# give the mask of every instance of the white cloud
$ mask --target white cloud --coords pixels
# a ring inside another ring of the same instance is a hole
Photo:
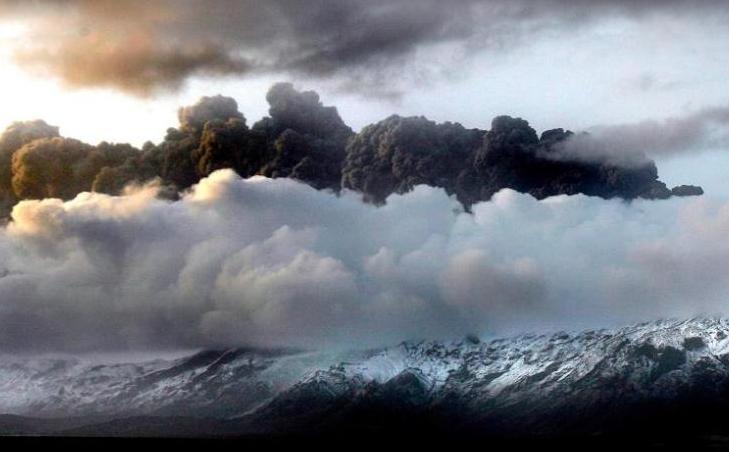
[[[243,345],[310,347],[319,346],[370,346],[414,338],[460,336],[470,332],[507,333],[537,328],[605,326],[611,323],[675,315],[726,312],[729,281],[724,272],[729,266],[729,203],[705,198],[626,202],[579,196],[552,198],[542,201],[506,189],[491,201],[474,206],[473,215],[458,211],[459,204],[439,189],[421,186],[406,195],[393,195],[382,208],[364,204],[356,193],[330,194],[287,179],[239,178],[230,171],[219,171],[208,177],[177,203],[156,199],[150,186],[121,197],[85,193],[66,203],[57,200],[23,201],[13,209],[13,222],[0,233],[3,275],[0,279],[0,348],[7,350],[151,349]]]

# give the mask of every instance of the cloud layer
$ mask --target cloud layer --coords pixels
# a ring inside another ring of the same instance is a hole
[[[439,189],[421,186],[404,195],[392,195],[384,207],[363,204],[356,194],[344,191],[339,197],[288,179],[240,178],[228,169],[212,173],[178,202],[160,200],[151,186],[120,197],[85,193],[66,203],[56,199],[20,202],[13,210],[13,220],[0,234],[1,271],[0,294],[0,350],[52,350],[149,349],[249,345],[306,347],[325,346],[368,346],[415,338],[460,336],[470,332],[505,333],[544,327],[578,327],[674,315],[726,312],[729,283],[722,273],[728,263],[729,204],[698,198],[626,203],[576,195],[539,200],[504,189],[490,202],[475,204],[472,214],[462,213],[459,203]]]
[[[15,49],[16,59],[24,66],[54,75],[72,86],[98,86],[113,87],[141,95],[179,88],[187,78],[195,75],[238,76],[267,73],[285,73],[337,80],[342,87],[381,96],[397,95],[405,81],[400,74],[424,74],[448,70],[449,62],[440,67],[428,50],[445,47],[451,49],[444,54],[469,56],[485,50],[498,52],[528,43],[546,32],[571,33],[583,26],[613,18],[638,20],[657,15],[685,18],[709,14],[716,18],[729,13],[726,2],[711,0],[697,3],[682,0],[664,1],[609,1],[571,2],[563,0],[530,1],[526,0],[461,0],[446,3],[435,0],[319,0],[308,2],[285,0],[220,0],[213,3],[199,0],[145,2],[140,0],[79,0],[22,2],[5,0],[0,8],[0,15],[22,18],[30,24],[30,33],[24,45]]]

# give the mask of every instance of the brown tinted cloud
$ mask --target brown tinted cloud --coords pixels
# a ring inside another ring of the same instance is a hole
[[[470,53],[486,49],[503,50],[528,42],[539,32],[556,29],[566,32],[609,17],[622,16],[639,20],[647,15],[727,14],[726,2],[706,1],[697,6],[685,1],[610,2],[606,1],[577,3],[555,0],[540,2],[493,0],[489,1],[465,0],[444,3],[433,0],[316,0],[306,1],[272,0],[264,2],[249,0],[236,1],[164,0],[145,2],[137,0],[66,1],[0,2],[0,16],[23,19],[29,26],[29,38],[15,49],[16,60],[27,68],[52,75],[73,86],[104,86],[144,95],[177,88],[188,78],[195,75],[244,76],[253,73],[293,74],[337,80],[346,89],[366,90],[371,94],[390,96],[397,92],[397,82],[407,64],[412,64],[418,51],[432,44],[453,44]],[[426,65],[437,65],[437,61],[425,61]]]
[[[15,60],[22,66],[39,73],[58,77],[71,87],[111,87],[142,96],[150,95],[160,90],[173,90],[179,88],[188,77],[196,74],[221,76],[247,73],[251,67],[245,59],[237,57],[221,42],[209,41],[203,36],[198,39],[186,39],[183,35],[176,36],[175,28],[182,30],[190,23],[184,8],[176,11],[171,3],[130,1],[114,2],[102,0],[42,4],[15,10],[31,23],[30,40],[14,50]]]

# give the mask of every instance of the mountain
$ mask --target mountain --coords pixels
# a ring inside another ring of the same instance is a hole
[[[96,435],[165,435],[182,436],[367,432],[427,432],[434,434],[481,435],[504,438],[528,436],[638,434],[658,438],[675,435],[722,435],[729,430],[722,423],[729,410],[729,319],[698,318],[687,320],[665,320],[614,329],[593,330],[576,333],[533,334],[483,341],[473,337],[453,342],[406,342],[394,347],[375,350],[338,352],[240,349],[204,351],[177,358],[122,361],[95,357],[29,357],[5,356],[0,359],[0,413],[0,433]]]

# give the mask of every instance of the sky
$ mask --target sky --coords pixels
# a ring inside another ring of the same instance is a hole
[[[688,183],[704,186],[704,197],[626,203],[577,195],[540,201],[508,189],[464,214],[441,190],[424,187],[391,198],[383,208],[364,204],[351,192],[339,197],[291,181],[243,180],[228,171],[214,173],[175,203],[154,198],[159,187],[139,187],[121,197],[85,193],[73,200],[44,199],[19,203],[0,237],[5,268],[0,279],[0,299],[9,300],[0,311],[0,346],[10,349],[87,349],[204,347],[228,343],[319,346],[336,343],[375,345],[419,335],[438,337],[469,332],[503,334],[531,328],[590,327],[660,316],[729,313],[725,237],[729,204],[729,27],[729,4],[722,1],[616,1],[437,0],[173,1],[0,0],[0,129],[17,120],[43,119],[66,135],[89,143],[162,141],[168,127],[178,126],[178,108],[219,93],[234,98],[250,124],[268,114],[267,89],[276,82],[290,81],[300,90],[315,90],[355,132],[394,113],[488,129],[495,115],[522,116],[539,132],[556,127],[592,133],[615,161],[643,151],[656,161],[660,178],[670,186]],[[253,222],[245,215],[252,210],[259,214]],[[27,331],[44,332],[29,341]]]

